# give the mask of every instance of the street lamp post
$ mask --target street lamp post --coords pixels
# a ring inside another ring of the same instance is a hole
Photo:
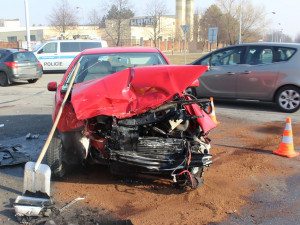
[[[240,7],[239,22],[239,36],[238,43],[241,44],[242,40],[241,34],[242,24],[242,2],[244,1],[241,1],[240,3]]]
[[[30,52],[31,49],[30,40],[30,33],[29,20],[28,5],[28,1],[26,0],[24,0],[25,4],[25,10],[26,24],[27,40],[27,48]]]
[[[83,8],[78,6],[79,7],[76,7],[77,10],[81,10],[82,18],[82,22],[81,20],[83,26],[84,24],[84,9]]]
[[[263,33],[262,40],[264,42],[265,33],[265,29],[263,29]],[[266,13],[265,15],[270,14],[276,15],[275,14],[277,13],[273,11],[273,12]],[[273,41],[273,31],[272,33],[272,43]]]

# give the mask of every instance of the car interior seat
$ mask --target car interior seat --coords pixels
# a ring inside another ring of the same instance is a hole
[[[250,63],[248,64],[253,65],[261,64],[260,55],[261,52],[260,51],[256,51],[251,57]]]
[[[280,62],[281,60],[281,55],[279,51],[274,51],[273,54],[273,62]]]
[[[112,73],[112,68],[110,62],[106,61],[100,61],[102,62],[98,62],[88,67],[87,71],[89,71],[84,79],[84,81],[86,81],[106,76]]]

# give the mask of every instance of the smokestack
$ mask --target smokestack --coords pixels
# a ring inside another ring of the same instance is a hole
[[[194,17],[194,0],[186,0],[186,25],[191,25],[191,26],[193,25]]]
[[[176,21],[178,25],[178,26],[183,25],[185,25],[186,13],[186,0],[176,0]]]

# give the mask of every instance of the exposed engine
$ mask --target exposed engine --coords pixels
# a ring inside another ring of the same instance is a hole
[[[182,186],[189,186],[195,188],[201,185],[204,168],[210,166],[212,157],[209,153],[210,147],[210,140],[198,122],[199,115],[192,115],[188,109],[193,104],[201,107],[199,109],[205,109],[210,104],[209,100],[205,100],[193,99],[187,95],[184,97],[178,97],[173,101],[164,104],[156,109],[152,109],[145,113],[125,119],[118,119],[114,117],[100,115],[87,120],[87,124],[85,134],[90,140],[91,146],[89,152],[89,156],[95,161],[102,164],[110,164],[112,171],[120,166],[130,166],[140,173],[165,174],[170,174],[173,178],[174,182]]]

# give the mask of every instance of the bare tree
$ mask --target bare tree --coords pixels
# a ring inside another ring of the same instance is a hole
[[[76,8],[71,6],[68,1],[69,0],[62,0],[58,2],[57,1],[56,7],[52,9],[52,13],[48,16],[49,22],[50,20],[50,25],[55,27],[59,32],[64,34],[68,30],[72,29],[76,26],[78,25],[78,20]]]
[[[201,38],[202,39],[206,40],[208,35],[208,29],[212,27],[216,27],[218,28],[217,41],[217,48],[219,45],[219,43],[223,41],[224,42],[226,38],[226,33],[225,29],[224,16],[221,11],[219,7],[216,5],[211,5],[205,12],[201,19],[200,19],[199,23],[201,27],[200,33],[199,34]]]
[[[102,20],[102,19],[100,15],[98,10],[94,9],[92,9],[89,13],[89,24],[95,26],[99,26],[99,28]]]
[[[251,0],[217,0],[217,4],[221,9],[224,15],[224,22],[226,23],[227,41],[230,44],[235,44],[238,42],[239,28],[239,18],[241,14],[242,27],[241,32],[243,42],[247,42],[256,41],[259,39],[259,33],[261,33],[264,28],[265,24],[264,19],[265,11],[263,7],[252,6]]]
[[[111,4],[111,7],[106,15],[104,16],[105,20],[105,30],[107,34],[114,43],[116,47],[120,45],[124,35],[127,30],[128,32],[129,24],[129,19],[133,17],[134,13],[130,10],[130,6],[128,0],[113,0]]]
[[[156,42],[163,30],[167,30],[168,28],[167,29],[168,24],[163,24],[161,18],[164,14],[165,16],[168,11],[168,10],[164,0],[151,0],[146,6],[146,7],[145,11],[146,15],[150,17],[150,21],[147,25],[152,28],[151,29],[150,33],[151,39],[155,40],[154,41],[155,46],[156,48]]]

